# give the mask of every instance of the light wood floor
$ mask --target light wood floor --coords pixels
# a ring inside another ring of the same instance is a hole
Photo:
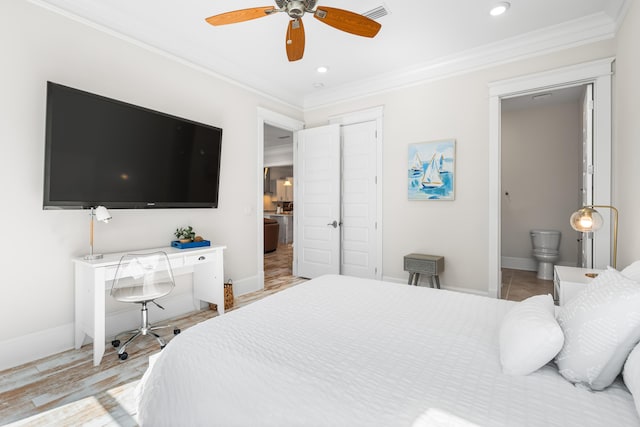
[[[77,426],[81,425],[102,426],[136,426],[134,399],[134,390],[148,365],[148,357],[159,351],[155,340],[143,338],[130,345],[129,358],[125,361],[119,361],[115,349],[108,345],[102,363],[97,367],[92,366],[92,345],[85,345],[79,350],[71,350],[0,372],[0,425],[19,426]],[[281,246],[275,252],[265,255],[265,290],[235,298],[233,310],[306,280],[291,275],[291,246]],[[549,292],[552,282],[540,283],[533,272],[520,272],[516,270],[503,270],[503,299],[520,300],[530,295]],[[218,315],[216,310],[202,310],[172,320],[171,324],[184,330],[191,326]],[[170,342],[173,329],[167,329],[163,337]]]

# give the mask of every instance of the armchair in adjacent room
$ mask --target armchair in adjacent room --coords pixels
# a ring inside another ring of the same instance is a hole
[[[264,218],[264,253],[272,252],[276,250],[278,245],[279,231],[279,224],[277,220],[269,218]]]

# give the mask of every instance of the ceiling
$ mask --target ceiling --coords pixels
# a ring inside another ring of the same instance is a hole
[[[536,108],[552,106],[567,103],[578,103],[583,99],[586,85],[580,85],[576,86],[544,91],[501,100],[501,111],[516,111],[525,110],[531,108]]]
[[[290,131],[278,128],[268,124],[264,124],[264,147],[265,151],[272,149],[281,149],[284,147],[288,147],[292,146],[293,142],[293,133]]]
[[[497,2],[488,0],[318,0],[318,6],[338,7],[361,14],[383,6],[388,14],[376,19],[383,27],[374,39],[351,35],[328,26],[306,14],[303,18],[306,36],[306,47],[303,60],[289,63],[284,50],[288,16],[282,12],[247,22],[215,27],[204,22],[206,17],[237,9],[275,5],[272,0],[134,0],[30,0],[36,4],[142,44],[165,52],[255,91],[302,109],[309,109],[374,92],[382,91],[518,58],[613,37],[631,0],[510,0],[511,7],[503,16],[489,16],[489,8]],[[315,70],[321,65],[330,68],[326,74],[320,74]]]

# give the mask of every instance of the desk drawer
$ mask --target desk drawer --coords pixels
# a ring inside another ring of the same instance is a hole
[[[214,259],[215,255],[214,253],[203,253],[201,254],[185,256],[184,259],[184,264],[185,266],[198,264],[207,262],[211,262]]]

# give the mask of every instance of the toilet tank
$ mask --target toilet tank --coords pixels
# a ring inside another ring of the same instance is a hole
[[[545,249],[558,250],[559,248],[561,236],[561,232],[556,230],[539,230],[531,230],[530,235],[531,235],[532,245],[534,249]]]

